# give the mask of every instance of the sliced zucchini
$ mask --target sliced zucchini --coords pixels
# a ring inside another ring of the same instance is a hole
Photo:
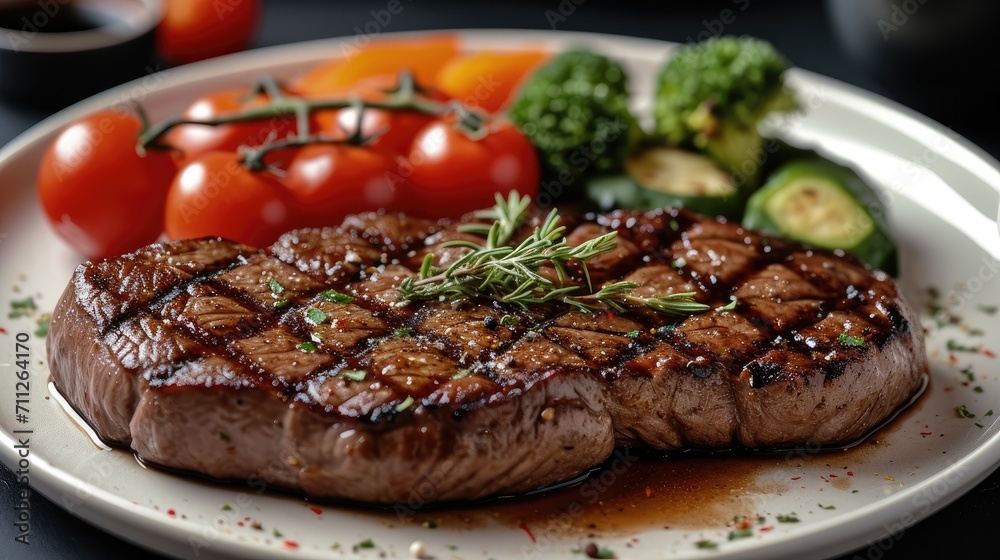
[[[883,219],[882,206],[875,192],[851,169],[821,158],[816,157],[791,161],[783,165],[772,174],[762,188],[749,197],[743,222],[745,227],[803,242],[816,247],[833,250],[839,249],[854,254],[871,266],[895,275],[897,268],[897,248]]]
[[[683,149],[659,147],[645,149],[630,157],[624,164],[625,174],[598,177],[589,181],[586,189],[588,197],[603,210],[622,208],[646,210],[661,207],[675,207],[684,208],[700,214],[738,219],[741,214],[744,200],[742,193],[734,184],[731,177],[714,164],[708,157]]]

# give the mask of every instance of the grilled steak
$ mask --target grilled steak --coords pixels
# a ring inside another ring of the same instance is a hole
[[[820,251],[677,210],[620,212],[566,220],[571,244],[610,230],[619,231],[617,250],[594,259],[589,269],[595,284],[620,279],[636,281],[643,296],[694,290],[698,301],[721,307],[737,297],[735,308],[680,318],[650,311],[625,314],[585,313],[557,304],[525,310],[485,301],[400,301],[398,285],[418,269],[427,251],[446,264],[467,249],[437,247],[444,240],[475,237],[451,227],[400,215],[370,214],[348,218],[339,228],[292,231],[265,251],[214,238],[155,244],[121,257],[80,265],[55,311],[49,337],[49,361],[55,385],[105,440],[132,448],[146,462],[223,479],[237,479],[304,491],[311,496],[388,503],[422,503],[519,493],[565,480],[604,461],[618,444],[665,450],[840,445],[862,437],[906,403],[919,388],[927,366],[921,328],[891,278],[847,256]]]

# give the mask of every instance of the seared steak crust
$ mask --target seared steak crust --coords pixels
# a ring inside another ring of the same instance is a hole
[[[624,315],[588,314],[554,305],[525,310],[484,301],[401,302],[398,283],[414,274],[429,251],[444,265],[466,249],[438,247],[442,241],[472,237],[448,226],[401,215],[373,214],[350,217],[338,228],[292,231],[264,251],[216,238],[152,245],[129,255],[80,265],[55,311],[48,343],[54,384],[106,441],[129,446],[146,462],[222,478],[257,480],[323,497],[388,503],[470,499],[527,491],[564,480],[602,462],[618,444],[659,449],[841,445],[863,436],[907,402],[919,388],[927,367],[922,330],[891,278],[848,256],[815,250],[678,210],[643,212],[618,212],[566,220],[571,244],[616,229],[618,250],[596,258],[589,268],[595,284],[621,279],[636,281],[647,295],[695,291],[697,300],[719,308],[737,297],[736,308],[682,318],[644,311]],[[319,308],[325,317],[317,326],[306,314]],[[329,289],[352,298],[330,297]]]

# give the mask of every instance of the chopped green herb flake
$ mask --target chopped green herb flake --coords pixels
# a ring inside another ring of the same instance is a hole
[[[657,334],[667,334],[676,331],[678,325],[674,324],[662,326],[656,329]]]
[[[430,529],[433,529],[438,527],[438,523],[433,520],[423,521],[423,527]]]
[[[735,310],[738,302],[736,296],[731,296],[731,302],[723,306],[716,308],[717,313],[718,312]]]
[[[452,551],[454,551],[458,549],[458,546],[456,545],[450,544],[445,547]]]
[[[37,322],[37,327],[34,333],[35,336],[39,338],[46,338],[50,327],[51,319],[51,314],[46,313],[39,318]]]
[[[741,529],[739,530],[730,531],[728,535],[728,539],[730,541],[744,538],[748,538],[753,536],[753,529]]]
[[[452,379],[459,379],[467,377],[472,374],[471,368],[465,368],[460,370],[452,376]]]
[[[970,382],[974,381],[975,379],[974,374],[972,369],[971,365],[961,370],[961,373],[965,374]]]
[[[780,514],[776,516],[776,521],[783,523],[796,523],[801,521],[794,512],[787,515]]]
[[[634,339],[638,338],[640,335],[640,331],[638,330],[634,330],[627,332],[623,335],[629,338]]]
[[[984,428],[984,425],[980,422],[976,422],[975,425],[976,426],[980,428]]]
[[[953,339],[949,339],[946,343],[946,350],[953,352],[979,352],[978,348],[973,347],[969,346],[965,346],[957,342]]]
[[[219,432],[219,439],[223,441],[228,443],[232,441],[229,435],[225,432]]]
[[[317,326],[321,324],[328,319],[328,315],[322,310],[318,308],[312,307],[306,313],[306,319],[311,325]]]
[[[375,548],[374,542],[370,538],[356,544],[352,547],[354,552],[363,549],[371,549]]]
[[[507,314],[501,317],[500,322],[499,322],[501,326],[509,327],[516,326],[519,320],[517,316]]]
[[[409,327],[401,327],[403,328],[398,328],[394,330],[391,336],[393,338],[402,338],[410,336],[413,334],[413,329]]]
[[[275,538],[279,538],[283,537],[283,534],[276,528],[274,528],[272,533]]]
[[[10,304],[11,310],[8,315],[9,319],[13,319],[32,316],[37,310],[37,305],[32,297],[29,297],[22,300],[12,300]]]
[[[766,521],[766,517],[760,516],[757,518],[757,522],[759,525],[763,525]]]
[[[396,412],[400,412],[404,411],[412,406],[414,402],[413,396],[407,396],[403,401],[397,404],[395,408]]]
[[[671,219],[668,223],[668,226],[675,232],[679,230],[679,224],[675,219]]]
[[[270,278],[267,283],[272,293],[277,295],[284,293],[285,289],[278,281],[273,278]]]
[[[223,504],[220,509],[223,511],[231,511],[232,509],[232,507],[228,504]]]
[[[985,333],[982,329],[978,328],[973,328],[969,330],[968,334],[971,336],[983,336],[986,334]]]
[[[615,553],[607,548],[599,548],[595,557],[599,559],[616,559],[617,557]]]
[[[978,309],[982,312],[989,315],[993,315],[997,314],[998,310],[1000,310],[1000,306],[996,305],[978,305]]]
[[[855,493],[859,493],[859,490],[855,489],[850,493],[854,494]]]
[[[843,345],[851,347],[861,347],[865,345],[865,341],[863,337],[859,337],[851,336],[843,333],[838,336],[838,342]]]
[[[973,391],[977,393],[981,393],[985,391],[984,390],[981,386],[977,386],[973,388]]]
[[[977,416],[966,409],[966,405],[961,405],[956,407],[956,411],[959,417],[966,418],[974,418]]]
[[[352,381],[362,381],[366,378],[367,372],[366,370],[341,370],[340,375],[343,377]]]
[[[695,543],[696,548],[701,549],[715,549],[719,546],[714,541],[706,540],[700,540]]]
[[[825,505],[819,504],[818,503],[818,507],[825,510],[832,510],[836,509],[835,506],[831,505],[823,506]]]
[[[277,309],[283,308],[287,306],[290,302],[287,300],[279,300],[274,302],[273,306]]]
[[[310,341],[302,342],[298,347],[304,352],[309,353],[315,353],[317,350],[315,344]]]
[[[987,417],[988,417],[993,415],[993,411],[994,410],[990,409],[982,416]]]
[[[351,302],[355,299],[352,296],[338,292],[334,290],[328,290],[320,293],[320,298],[326,301],[339,304],[346,304]]]

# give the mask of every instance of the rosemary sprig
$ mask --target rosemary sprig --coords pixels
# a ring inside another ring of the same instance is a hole
[[[498,193],[494,208],[479,212],[476,217],[494,220],[492,224],[466,224],[460,230],[486,236],[485,243],[481,245],[465,240],[447,242],[441,245],[465,247],[471,250],[444,270],[434,266],[435,254],[426,255],[416,279],[408,278],[402,282],[399,288],[404,299],[417,300],[437,299],[442,301],[465,297],[485,297],[526,308],[530,305],[558,301],[586,312],[609,310],[621,312],[642,308],[675,315],[688,315],[709,311],[710,306],[693,301],[694,291],[651,297],[635,295],[638,284],[624,281],[607,284],[594,292],[586,262],[591,258],[615,250],[617,232],[610,232],[588,240],[576,246],[568,245],[557,210],[552,210],[541,225],[535,228],[532,234],[515,246],[507,244],[525,219],[530,199],[512,192],[506,200]],[[578,263],[586,286],[567,285],[569,263]],[[551,266],[558,278],[558,284],[538,272],[544,266]]]

